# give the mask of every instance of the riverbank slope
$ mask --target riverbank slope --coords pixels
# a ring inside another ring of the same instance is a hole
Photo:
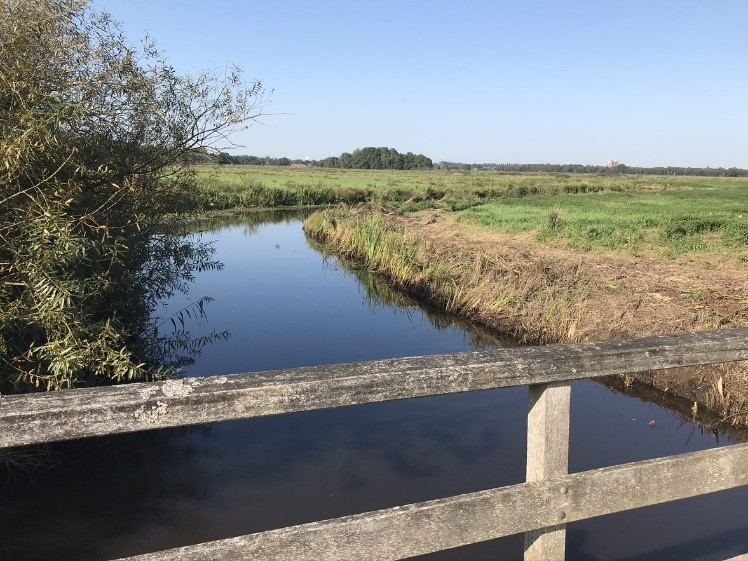
[[[748,325],[748,266],[740,255],[688,253],[667,260],[660,255],[572,251],[562,240],[541,244],[534,235],[503,233],[463,221],[458,223],[452,213],[432,209],[409,214],[369,207],[355,210],[330,210],[315,214],[306,222],[306,232],[333,253],[353,258],[386,277],[399,288],[486,325],[524,344],[610,339],[743,326]],[[636,379],[694,402],[694,415],[705,408],[730,425],[748,425],[748,368],[741,363],[714,367],[651,373]],[[634,378],[626,378],[626,384],[634,383]]]

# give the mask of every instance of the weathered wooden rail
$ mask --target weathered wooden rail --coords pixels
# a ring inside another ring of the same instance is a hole
[[[305,368],[282,371],[186,379],[0,398],[0,448],[102,435],[274,415],[302,411],[522,385],[530,385],[526,483],[135,556],[125,561],[208,560],[397,560],[524,532],[526,560],[564,560],[566,523],[748,485],[748,443],[715,449],[568,474],[570,380],[748,359],[748,328],[595,343],[565,344]],[[746,554],[733,560],[748,560]]]

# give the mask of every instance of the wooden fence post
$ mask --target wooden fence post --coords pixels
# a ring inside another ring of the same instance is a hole
[[[530,482],[568,474],[570,407],[571,386],[569,382],[529,385],[529,401],[526,480]],[[565,560],[566,524],[562,522],[566,517],[566,513],[559,512],[557,525],[525,533],[525,561],[561,561]]]

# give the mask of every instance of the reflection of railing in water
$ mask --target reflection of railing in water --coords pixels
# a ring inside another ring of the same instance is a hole
[[[0,402],[0,448],[102,435],[282,414],[303,411],[530,384],[526,483],[162,551],[128,558],[132,561],[151,561],[173,559],[401,559],[525,532],[525,559],[564,560],[566,523],[748,485],[748,443],[728,447],[620,465],[568,475],[570,380],[748,359],[748,328],[597,343],[565,344],[304,368],[283,371],[178,380],[5,397]]]

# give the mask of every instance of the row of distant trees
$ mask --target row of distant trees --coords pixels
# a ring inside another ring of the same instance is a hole
[[[394,169],[401,170],[430,169],[434,166],[431,159],[421,154],[414,154],[410,152],[401,155],[395,148],[381,147],[367,147],[355,150],[351,153],[346,152],[338,156],[333,156],[320,160],[312,160],[292,159],[285,157],[275,158],[267,156],[263,157],[248,155],[232,155],[225,152],[214,154],[203,149],[194,151],[190,157],[191,163],[204,164],[266,165],[283,166],[289,166],[293,164],[300,164],[331,168],[360,169]]]
[[[435,169],[465,171],[489,171],[513,173],[528,172],[562,173],[667,175],[727,177],[748,177],[748,170],[734,167],[728,168],[703,168],[668,166],[646,167],[629,166],[622,164],[613,167],[577,164],[466,163],[443,161],[434,164],[431,159],[421,154],[414,154],[410,152],[403,154],[392,148],[380,147],[381,148],[367,147],[320,160],[262,157],[250,155],[233,155],[223,152],[215,154],[203,149],[195,151],[190,156],[191,163],[216,164],[289,166],[293,164],[301,164],[320,167],[354,169]]]
[[[288,166],[302,163],[306,164],[317,165],[317,161],[313,160],[291,159],[284,157],[277,158],[268,156],[261,157],[250,155],[233,155],[226,152],[220,152],[216,153],[204,148],[200,148],[191,151],[185,158],[188,164],[218,164],[223,165],[227,164],[240,165],[259,165]]]
[[[616,174],[669,175],[681,175],[727,177],[748,177],[748,170],[734,167],[728,168],[702,168],[665,166],[651,167],[645,167],[627,166],[622,164],[612,167],[575,164],[529,164],[509,163],[503,164],[487,163],[479,164],[475,163],[471,164],[442,161],[434,165],[435,169],[468,171],[480,170],[515,173],[524,172],[567,173]]]

